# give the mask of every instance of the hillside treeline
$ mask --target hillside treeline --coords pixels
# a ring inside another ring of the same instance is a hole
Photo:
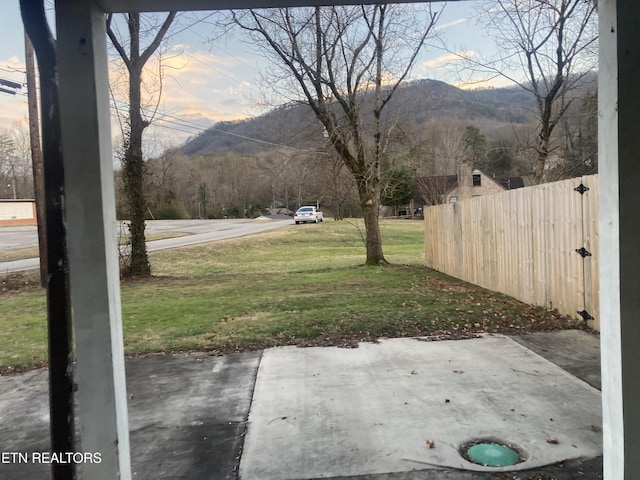
[[[260,117],[232,122],[221,122],[179,147],[168,149],[161,157],[146,161],[146,188],[149,218],[200,218],[253,217],[271,211],[288,212],[304,204],[319,204],[329,214],[337,217],[359,215],[359,209],[354,180],[329,147],[324,132],[307,107],[299,104],[279,107]],[[516,88],[483,90],[467,92],[441,82],[420,81],[403,88],[390,115],[384,119],[389,125],[383,162],[384,179],[383,198],[389,206],[405,203],[415,194],[413,188],[418,177],[456,174],[459,163],[466,161],[495,177],[521,176],[528,182],[536,157],[536,134],[528,97]],[[591,84],[577,91],[563,123],[556,133],[556,145],[546,176],[550,181],[597,172],[597,96]],[[123,219],[128,215],[122,203],[118,200],[118,215]]]

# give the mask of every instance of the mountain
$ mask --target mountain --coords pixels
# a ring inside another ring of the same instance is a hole
[[[535,107],[534,97],[519,86],[503,88],[464,90],[440,81],[425,79],[406,83],[396,92],[386,111],[388,121],[396,122],[404,132],[419,132],[425,129],[428,122],[435,120],[450,121],[478,127],[485,134],[510,125],[522,125],[532,121],[532,112]],[[228,122],[219,122],[199,135],[187,141],[180,149],[184,155],[191,156],[220,153],[254,154],[280,146],[307,149],[326,144],[322,125],[318,122],[308,105],[300,103],[280,106],[258,117]],[[371,98],[365,98],[365,103],[371,104]],[[590,88],[587,81],[584,88]]]

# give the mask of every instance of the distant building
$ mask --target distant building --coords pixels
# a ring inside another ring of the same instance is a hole
[[[5,226],[26,226],[37,225],[36,210],[36,205],[35,200],[21,199],[0,199],[0,227]]]
[[[445,203],[452,203],[470,198],[498,193],[502,191],[524,187],[523,177],[495,178],[478,169],[474,169],[470,164],[463,162],[459,166],[457,175],[435,176],[421,177],[417,179],[417,197],[416,202],[426,205],[433,205]]]

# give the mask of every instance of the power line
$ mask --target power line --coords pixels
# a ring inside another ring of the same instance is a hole
[[[2,87],[0,87],[0,92],[2,93],[11,94],[9,95],[14,95],[17,93],[13,90],[6,89]]]
[[[293,150],[306,153],[314,153],[313,151],[278,143],[268,141],[220,129],[213,126],[205,127],[198,123],[162,112],[161,111],[156,122],[162,122],[184,128],[189,130],[184,130],[176,127],[155,122],[155,126],[185,133],[199,134],[206,133],[217,133],[258,143],[265,145]],[[124,108],[128,108],[128,104],[121,101],[118,102]],[[114,113],[112,116],[117,117]]]
[[[177,31],[173,32],[172,31],[169,35],[165,36],[165,40],[173,37],[178,35],[183,32],[190,29],[199,23],[201,23],[205,21],[217,13],[218,12],[213,12],[201,18],[181,29]]]
[[[26,75],[26,71],[15,68],[5,64],[4,66],[0,66],[0,70],[11,73],[20,73],[24,75]]]
[[[161,117],[165,117],[172,118],[179,121],[187,126],[203,131],[207,129],[208,127],[201,125],[203,124],[186,119],[174,116],[164,112],[160,111]],[[117,105],[114,106],[118,109],[118,106],[123,109],[128,110],[129,106],[130,105],[123,101],[114,101]]]
[[[0,79],[0,85],[2,85],[15,90],[18,90],[22,88],[22,84],[1,78]]]
[[[193,59],[199,63],[215,71],[221,75],[228,78],[236,83],[241,86],[246,86],[245,83],[235,78],[216,67],[205,62],[201,60],[193,55],[189,53],[182,53],[185,55]]]
[[[15,96],[16,95],[27,95],[21,91],[23,84],[2,78],[0,78],[0,93],[3,93]]]

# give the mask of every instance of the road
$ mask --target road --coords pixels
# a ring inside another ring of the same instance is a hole
[[[146,233],[163,233],[178,232],[187,233],[188,235],[180,237],[151,241],[147,243],[148,250],[153,251],[186,246],[249,235],[281,227],[293,223],[291,218],[278,218],[268,219],[259,219],[205,220],[165,220],[147,221]],[[1,227],[0,232],[0,252],[5,252],[38,246],[37,227]],[[0,262],[0,273],[8,273],[39,268],[39,258],[30,258],[19,260]]]

